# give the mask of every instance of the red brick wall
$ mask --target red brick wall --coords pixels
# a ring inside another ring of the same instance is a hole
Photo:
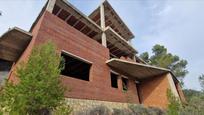
[[[129,88],[128,92],[124,93],[123,91],[111,87],[110,69],[105,63],[109,58],[109,50],[94,40],[93,40],[77,30],[70,26],[68,24],[57,17],[46,11],[37,24],[34,28],[32,33],[33,35],[33,39],[24,53],[21,57],[20,61],[27,59],[33,46],[34,45],[38,45],[47,41],[51,40],[57,45],[58,51],[64,50],[68,52],[78,56],[92,62],[92,65],[90,71],[90,81],[85,81],[64,76],[60,76],[62,79],[62,83],[71,91],[65,93],[66,98],[67,97],[83,99],[91,99],[108,101],[121,102],[127,102],[138,103],[138,98],[135,84],[133,80],[129,80]],[[13,78],[15,77],[11,77],[11,79]]]
[[[10,73],[10,77],[9,75],[8,78],[9,80],[15,82],[13,83],[17,83],[18,82],[18,78],[15,76],[15,72],[16,68],[21,64],[19,63],[26,62],[26,60],[28,60],[30,54],[35,43],[36,39],[38,36],[38,32],[40,28],[43,18],[40,18],[38,22],[33,29],[32,34],[32,39],[27,47],[20,57],[18,61],[14,63],[14,64],[11,69]]]
[[[140,93],[142,98],[141,97],[142,103],[146,106],[152,106],[164,108],[164,109],[167,108],[168,103],[167,94],[167,89],[171,88],[170,87],[167,76],[165,75],[167,74],[160,76],[156,76],[152,79],[148,80],[145,81],[140,83],[139,88]]]

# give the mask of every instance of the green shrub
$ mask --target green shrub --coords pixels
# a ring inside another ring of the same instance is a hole
[[[103,105],[99,106],[98,106],[94,108],[89,111],[89,115],[111,115],[111,110],[105,106],[101,106]]]
[[[4,113],[8,113],[10,115],[44,115],[51,114],[51,111],[55,110],[60,110],[62,109],[64,111],[65,108],[61,107],[61,104],[64,100],[64,92],[65,90],[61,83],[60,78],[60,73],[63,66],[63,65],[60,64],[61,58],[56,49],[53,43],[49,42],[38,46],[33,49],[28,61],[23,63],[17,68],[16,75],[19,79],[19,83],[15,84],[14,83],[7,80],[5,86],[0,91],[0,108],[4,108],[0,110],[0,111]]]
[[[149,115],[148,109],[141,105],[129,105],[130,110],[135,114],[133,115]]]
[[[204,113],[204,96],[202,95],[198,96],[192,96],[189,100],[188,105],[186,105],[182,108],[180,110],[179,114],[182,115],[203,115]]]
[[[181,109],[181,105],[179,101],[173,94],[169,88],[167,91],[168,102],[169,101],[167,113],[169,114],[167,115],[179,115],[179,110]]]
[[[53,110],[52,114],[55,115],[67,115],[71,114],[72,110],[72,108],[64,102],[62,103],[60,104],[62,105],[60,105]]]
[[[113,111],[112,115],[133,115],[133,112],[129,109],[118,109],[114,108]]]
[[[166,115],[166,112],[163,110],[159,108],[153,107],[148,107],[150,108],[145,107],[142,105],[130,105],[129,107],[131,111],[132,109],[133,114],[136,115]]]
[[[166,112],[163,110],[159,108],[155,107],[149,107],[148,110],[150,115],[166,115]]]

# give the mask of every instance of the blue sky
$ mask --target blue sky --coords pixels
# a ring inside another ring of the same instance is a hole
[[[168,51],[174,54],[178,55],[182,58],[187,60],[188,64],[187,68],[189,71],[189,73],[184,80],[185,84],[185,88],[190,88],[194,89],[199,90],[200,88],[198,80],[198,76],[203,73],[204,61],[204,6],[204,1],[200,0],[108,0],[119,15],[124,21],[128,26],[135,36],[135,38],[132,42],[134,47],[141,53],[145,51],[151,53],[151,49],[153,45],[157,44],[161,44],[167,47]],[[19,27],[28,31],[31,25],[34,21],[45,3],[45,0],[0,0],[0,10],[3,14],[0,18],[0,35],[10,28],[15,26]],[[101,0],[68,0],[86,15],[90,14],[100,4]]]

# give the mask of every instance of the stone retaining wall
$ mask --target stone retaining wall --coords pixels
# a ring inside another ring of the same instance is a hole
[[[72,114],[76,115],[77,112],[80,112],[84,113],[88,111],[86,110],[99,106],[105,106],[112,110],[114,108],[121,109],[128,108],[129,103],[112,102],[105,101],[91,100],[80,99],[66,98],[67,103],[73,108],[73,110]]]

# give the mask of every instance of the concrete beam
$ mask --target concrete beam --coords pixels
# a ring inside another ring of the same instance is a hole
[[[48,0],[48,4],[46,8],[47,11],[51,13],[52,13],[52,12],[54,8],[54,6],[56,2],[56,0]]]

